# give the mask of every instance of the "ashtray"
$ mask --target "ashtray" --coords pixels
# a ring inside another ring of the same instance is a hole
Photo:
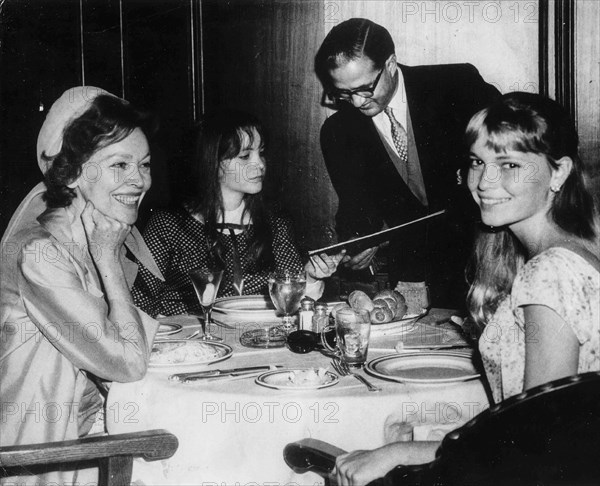
[[[271,348],[282,347],[286,345],[287,334],[285,330],[282,326],[271,326],[273,327],[268,327],[250,330],[243,333],[240,337],[240,343],[244,346],[258,348]]]

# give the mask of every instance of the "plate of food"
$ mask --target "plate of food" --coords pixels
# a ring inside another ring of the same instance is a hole
[[[374,376],[391,381],[420,384],[446,384],[466,381],[478,378],[480,375],[473,364],[471,354],[463,352],[443,351],[435,351],[431,352],[419,352],[387,355],[376,358],[368,362],[366,366],[366,371]]]
[[[149,366],[155,368],[179,366],[198,365],[213,363],[227,359],[232,355],[233,351],[230,346],[217,342],[210,342],[195,340],[171,340],[173,341],[158,342],[154,342],[150,358]]]
[[[259,375],[255,380],[257,384],[270,388],[282,390],[314,390],[329,387],[337,384],[339,380],[338,376],[324,368],[307,368],[303,369],[290,369],[271,371]]]
[[[160,338],[178,333],[181,331],[182,327],[180,324],[171,323],[167,323],[161,322],[157,331],[156,336]]]

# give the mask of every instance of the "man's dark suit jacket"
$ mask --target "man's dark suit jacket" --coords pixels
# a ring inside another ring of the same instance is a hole
[[[397,281],[425,281],[429,282],[433,306],[463,306],[466,289],[464,270],[470,251],[473,221],[479,213],[465,187],[457,185],[457,170],[466,168],[467,160],[462,142],[465,128],[471,116],[499,96],[499,92],[485,81],[471,64],[454,64],[410,67],[399,65],[403,75],[412,129],[425,186],[429,206],[425,207],[412,194],[394,166],[372,120],[347,103],[324,123],[321,132],[321,147],[330,176],[339,199],[336,227],[340,240],[381,230],[384,221],[390,227],[445,208],[448,213],[432,222],[413,227],[389,245],[389,272],[392,285]]]

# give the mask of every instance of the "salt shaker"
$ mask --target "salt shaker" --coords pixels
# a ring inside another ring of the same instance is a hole
[[[305,297],[301,300],[300,305],[301,305],[299,313],[299,329],[312,331],[313,329],[314,299],[309,297]]]
[[[326,303],[317,302],[315,305],[315,309],[314,314],[312,319],[313,321],[312,330],[317,333],[319,333],[328,326],[328,314],[327,312],[328,308]]]

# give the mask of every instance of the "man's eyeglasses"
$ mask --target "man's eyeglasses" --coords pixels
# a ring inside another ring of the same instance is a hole
[[[373,97],[374,92],[376,89],[379,81],[386,66],[380,70],[371,87],[361,87],[351,90],[332,90],[327,94],[330,98],[338,100],[348,101],[352,100],[353,95],[359,96],[363,98],[369,98]]]

